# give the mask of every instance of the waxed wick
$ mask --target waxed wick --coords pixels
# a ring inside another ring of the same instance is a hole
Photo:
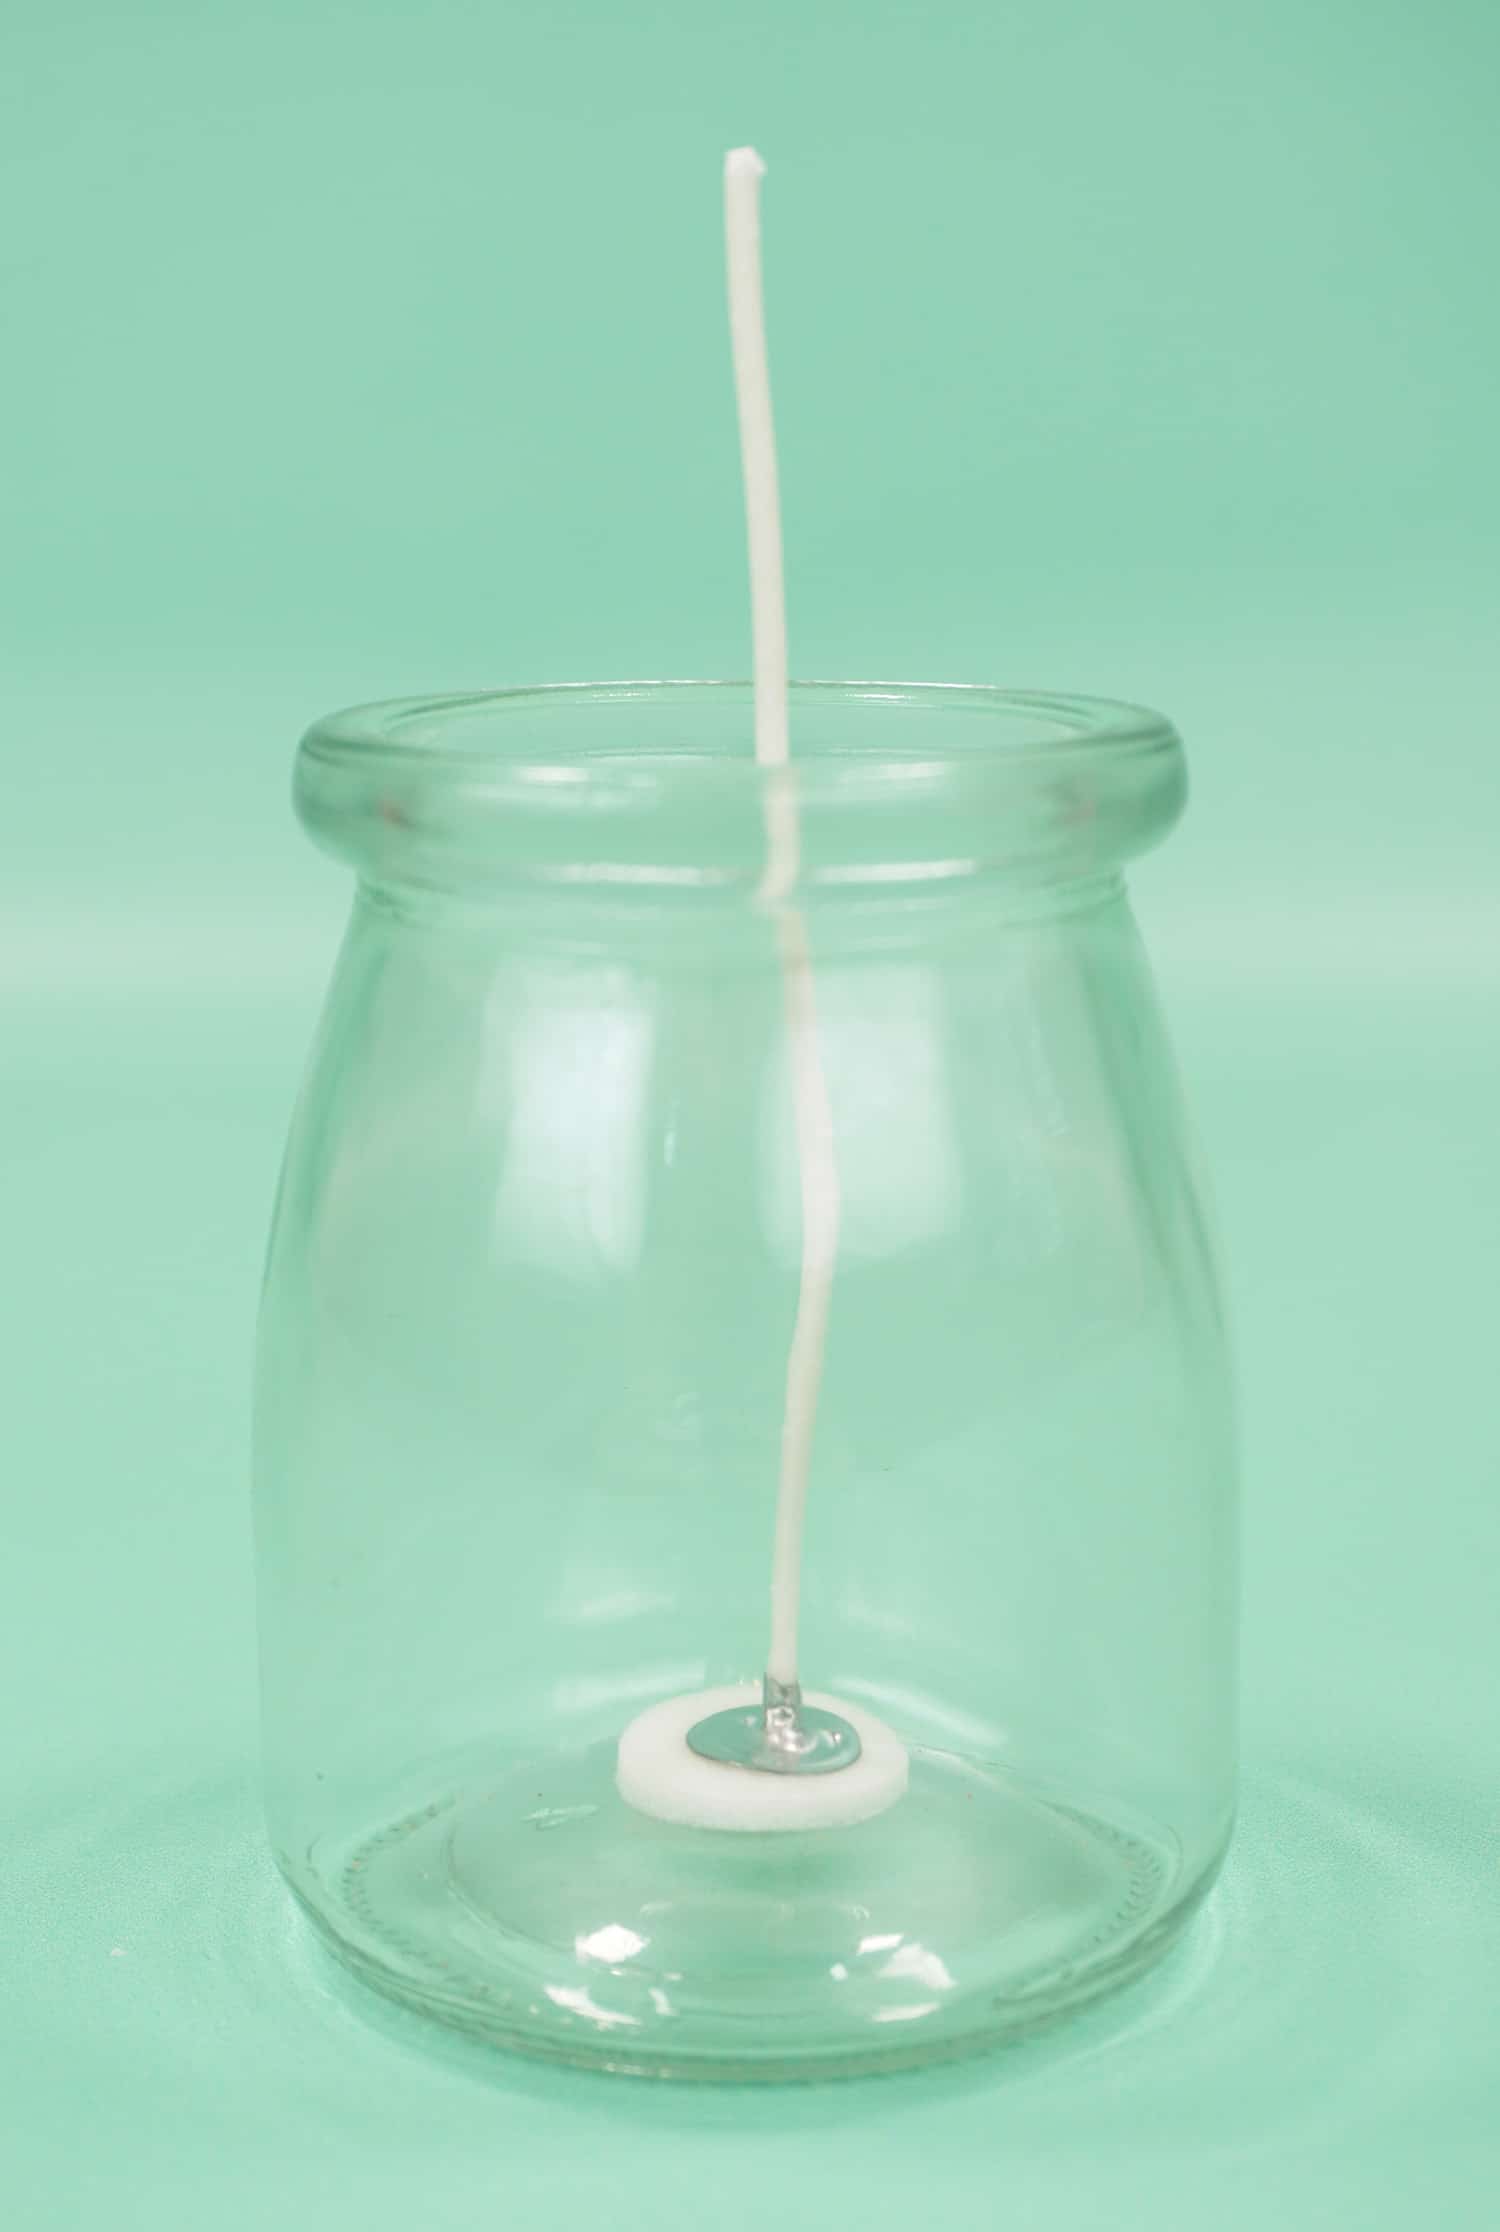
[[[774,910],[781,963],[798,1160],[802,1235],[798,1304],[786,1372],[771,1580],[771,1632],[766,1672],[779,1684],[796,1684],[802,1548],[809,1472],[838,1242],[840,1199],[830,1103],[820,1051],[810,950],[803,914],[789,901],[799,867],[799,829],[789,769],[786,626],[779,493],[762,296],[759,193],[766,166],[753,148],[740,148],[725,157],[725,204],[729,304],[748,531],[752,620],[755,757],[771,772],[766,793],[767,860],[759,896]]]

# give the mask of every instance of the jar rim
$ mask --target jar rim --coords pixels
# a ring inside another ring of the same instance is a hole
[[[1175,819],[1185,792],[1180,738],[1164,716],[1125,700],[961,682],[795,681],[790,685],[791,761],[769,768],[753,756],[753,686],[744,681],[679,679],[557,683],[394,699],[353,706],[318,720],[301,740],[296,803],[313,834],[331,850],[379,873],[440,882],[537,871],[648,881],[738,881],[763,867],[763,813],[774,788],[794,798],[801,828],[804,883],[861,882],[878,865],[886,882],[951,861],[964,871],[1026,864],[1063,873],[1108,867],[1156,840]]]
[[[645,678],[610,681],[567,681],[366,701],[334,712],[312,724],[303,745],[322,756],[383,755],[465,767],[497,758],[497,741],[474,738],[474,717],[576,710],[633,702],[684,703],[694,699],[753,707],[753,685],[747,680],[712,678]],[[1050,724],[1054,735],[999,740],[1007,758],[1171,747],[1180,741],[1166,717],[1143,705],[1110,697],[966,682],[794,679],[787,685],[791,710],[833,701]],[[794,735],[794,766],[858,783],[863,766],[849,755],[832,761],[815,746],[802,757]],[[955,742],[945,751],[929,745],[902,758],[917,766],[951,758],[972,764],[977,747]],[[542,755],[521,764],[574,766],[581,757],[598,764],[605,755],[575,748],[559,756]],[[755,775],[764,772],[752,756],[752,729],[746,720],[743,756],[714,762]],[[880,763],[889,770],[893,758],[883,751]]]

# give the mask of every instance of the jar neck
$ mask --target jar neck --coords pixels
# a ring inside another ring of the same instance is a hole
[[[737,893],[516,884],[477,891],[435,888],[362,876],[356,889],[359,913],[392,929],[449,936],[469,944],[531,945],[601,953],[676,956],[685,964],[717,967],[737,957],[752,966],[776,964],[776,908]],[[1027,882],[1010,877],[978,874],[919,887],[862,895],[811,893],[792,901],[820,961],[990,938],[1090,915],[1125,902],[1125,879],[1118,868],[1089,875]]]

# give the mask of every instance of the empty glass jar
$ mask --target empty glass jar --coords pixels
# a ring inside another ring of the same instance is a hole
[[[371,1984],[477,2033],[550,2056],[645,2072],[783,2076],[921,2061],[1029,2028],[1141,1969],[1182,1929],[1219,1867],[1234,1806],[1234,1476],[1223,1336],[1183,1118],[1119,868],[1169,827],[1184,797],[1180,744],[1164,720],[1124,705],[960,687],[796,685],[788,776],[754,764],[748,689],[691,683],[566,687],[375,706],[322,721],[302,744],[296,796],[315,838],[358,870],[358,898],[290,1143],[270,1254],[258,1360],[257,1493],[267,1799],[278,1861],[321,1933]],[[778,932],[763,887],[769,788],[797,819],[795,906],[810,960],[842,1206],[804,1538],[802,1674],[894,1730],[910,1760],[904,1796],[854,1825],[755,1834],[662,1821],[620,1795],[615,1747],[643,1707],[761,1674],[784,1383],[802,1256],[798,1156]]]

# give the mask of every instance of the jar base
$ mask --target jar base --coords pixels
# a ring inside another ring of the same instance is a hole
[[[734,2078],[848,2075],[946,2057],[1022,2034],[1140,1971],[1167,1946],[1196,1902],[1165,1843],[1050,1800],[985,1762],[913,1749],[908,1793],[886,1813],[851,1827],[769,1837],[671,1825],[635,1811],[617,1793],[612,1741],[546,1761],[492,1762],[487,1786],[473,1766],[429,1803],[360,1838],[340,1863],[292,1883],[333,1950],[377,1990],[478,2037],[555,2060],[640,2074]]]

